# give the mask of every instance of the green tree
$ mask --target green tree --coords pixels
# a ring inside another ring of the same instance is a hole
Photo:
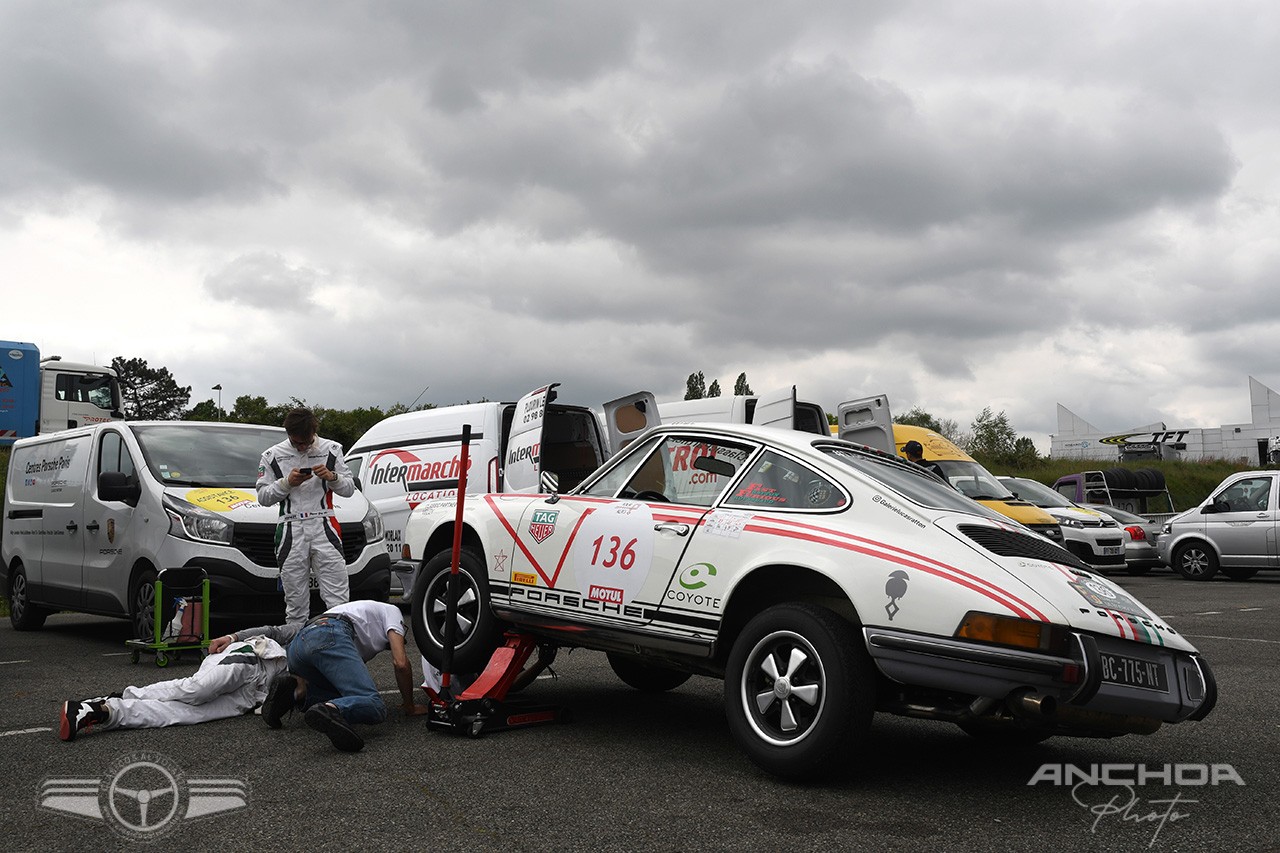
[[[988,405],[972,422],[968,445],[964,449],[972,456],[981,456],[992,461],[1005,462],[1013,457],[1018,436],[1012,426],[1006,413],[1002,410],[998,415],[993,413]]]
[[[734,386],[733,392],[734,396],[748,396],[754,393],[748,383],[746,373],[744,372],[739,374]]]
[[[706,386],[704,374],[701,370],[691,374],[687,377],[687,389],[684,399],[688,400],[703,399],[706,395]]]
[[[199,403],[183,414],[182,419],[192,421],[217,421],[226,419],[225,415],[219,411],[217,406],[214,400],[210,399]]]
[[[259,396],[242,395],[237,398],[233,407],[226,420],[233,422],[277,426],[282,425],[284,417],[293,405],[271,405],[265,397]]]
[[[707,397],[712,398],[721,396],[721,389],[718,380],[713,380],[707,391]]]
[[[167,368],[150,368],[145,360],[137,358],[129,359],[114,357],[111,364],[118,376],[121,392],[123,412],[127,420],[176,420],[182,417],[189,400],[191,387],[178,385]]]
[[[916,405],[905,413],[894,417],[894,423],[899,424],[917,426],[935,432],[962,447],[964,439],[959,430],[958,423],[954,420],[937,418],[918,405]]]

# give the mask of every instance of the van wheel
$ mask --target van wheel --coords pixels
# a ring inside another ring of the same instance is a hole
[[[676,688],[688,681],[692,674],[683,671],[642,663],[634,658],[610,652],[606,656],[614,673],[626,684],[643,692],[663,692]]]
[[[491,612],[487,577],[481,558],[465,547],[459,556],[458,592],[452,669],[454,673],[480,672],[487,664],[493,652],[502,642],[505,627]],[[452,551],[442,551],[428,560],[419,572],[413,586],[412,621],[415,642],[427,661],[443,671],[444,653],[444,632],[447,619],[448,593],[452,561]]]
[[[132,604],[130,616],[133,627],[134,636],[139,639],[150,641],[154,638],[155,614],[154,615],[156,573],[149,570],[143,572],[140,576],[131,597]]]
[[[1209,580],[1218,573],[1219,567],[1216,555],[1206,544],[1199,542],[1190,542],[1179,547],[1173,557],[1173,567],[1184,579],[1199,581]]]
[[[852,767],[852,754],[868,736],[876,699],[874,669],[854,626],[828,609],[805,603],[789,603],[770,607],[751,620],[733,644],[726,671],[725,698],[728,723],[735,740],[754,763],[777,776],[794,780],[811,779]]]
[[[9,594],[10,620],[14,630],[27,631],[37,630],[43,626],[49,611],[31,603],[25,570],[19,564],[15,569],[10,586]]]

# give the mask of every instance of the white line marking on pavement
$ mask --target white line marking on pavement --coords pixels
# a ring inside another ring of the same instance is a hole
[[[1248,612],[1264,610],[1266,608],[1258,607],[1249,607],[1247,608],[1239,608],[1240,612]]]
[[[1221,615],[1222,611],[1206,611],[1204,612],[1197,612],[1191,615]]]
[[[1254,642],[1273,644],[1280,644],[1280,640],[1276,640],[1253,638],[1230,637],[1211,635],[1206,635],[1184,634],[1185,637],[1193,637],[1199,639],[1209,639],[1233,641]]]
[[[134,653],[126,651],[126,652],[108,653],[104,653],[101,655],[105,657],[114,656],[124,656],[129,655]]]
[[[21,660],[0,661],[0,665],[17,664],[30,662],[30,659],[25,659]]]
[[[40,728],[32,728],[20,730],[15,730],[0,732],[0,737],[52,731],[52,727],[44,727]]]

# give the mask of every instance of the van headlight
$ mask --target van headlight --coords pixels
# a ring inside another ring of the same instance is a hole
[[[165,493],[163,500],[163,505],[169,518],[170,525],[169,534],[179,538],[228,545],[232,543],[233,523],[217,514]]]
[[[373,542],[383,539],[384,535],[384,524],[379,512],[372,504],[369,504],[369,508],[362,522],[365,538],[367,543]]]
[[[1064,527],[1077,528],[1083,528],[1083,524],[1080,520],[1072,518],[1061,518],[1059,521],[1060,525]]]

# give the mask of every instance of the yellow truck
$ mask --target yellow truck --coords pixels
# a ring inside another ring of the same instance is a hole
[[[905,443],[915,440],[922,445],[924,460],[937,463],[950,485],[966,496],[1062,545],[1064,541],[1060,525],[1052,516],[1032,503],[1015,498],[1000,481],[960,448],[942,435],[922,427],[893,423],[887,396],[877,396],[841,403],[838,408],[837,423],[832,429],[839,437],[903,456]]]

